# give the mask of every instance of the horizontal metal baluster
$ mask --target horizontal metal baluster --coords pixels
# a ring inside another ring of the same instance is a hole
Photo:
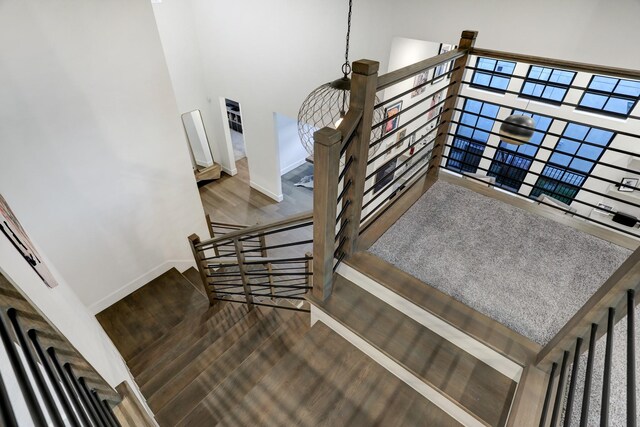
[[[104,423],[108,426],[114,427],[105,410],[103,405],[101,403],[100,399],[95,390],[89,390],[89,394],[99,415]]]
[[[0,375],[0,421],[2,422],[2,426],[11,427],[17,427],[18,425],[8,393],[2,375]]]
[[[79,397],[75,391],[71,382],[63,370],[58,359],[54,347],[48,347],[47,351],[54,368],[61,379],[64,387],[67,393],[70,397],[77,414],[80,418],[81,424],[89,426],[91,423],[87,414],[84,409]]]
[[[550,426],[554,427],[557,426],[560,414],[560,410],[562,405],[562,401],[564,397],[564,389],[566,377],[566,372],[569,356],[569,352],[564,350],[560,373],[557,386],[555,399]]]
[[[574,356],[571,377],[566,407],[564,421],[564,426],[569,427],[571,419],[572,410],[574,398],[575,390],[579,368],[580,351],[583,339],[579,337],[576,341],[575,351]]]
[[[104,407],[106,412],[110,419],[112,424],[116,427],[121,427],[121,426],[112,409],[108,402],[106,400],[102,400],[102,403]]]
[[[74,373],[69,363],[64,364],[64,368],[69,377],[70,378],[76,392],[82,402],[84,407],[87,411],[94,425],[102,427],[106,427],[102,423],[98,415],[93,407],[90,402],[88,395],[86,395]]]

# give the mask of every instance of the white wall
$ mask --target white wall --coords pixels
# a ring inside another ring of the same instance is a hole
[[[29,234],[82,303],[96,313],[174,265],[185,269],[193,261],[186,237],[194,231],[206,236],[207,230],[182,127],[150,3],[146,0],[59,2],[10,0],[0,3],[0,145],[0,190]]]
[[[191,1],[177,0],[164,0],[162,3],[153,3],[153,9],[173,87],[179,112],[184,113],[197,109],[201,111],[204,124],[207,130],[214,161],[220,164],[225,172],[232,175],[237,173],[231,144],[227,142],[225,138],[213,138],[212,131],[215,122],[220,120],[216,99],[209,96],[203,72],[201,51],[195,29],[195,19]]]
[[[309,155],[301,143],[298,132],[298,124],[297,120],[275,112],[273,115],[275,123],[276,139],[278,141],[280,168],[280,174],[283,175],[304,163]]]
[[[299,106],[311,90],[340,76],[340,67],[343,61],[347,3],[343,0],[330,0],[319,2],[289,0],[247,0],[240,2],[216,0],[190,0],[193,6],[195,29],[199,42],[207,94],[212,99],[223,95],[242,103],[246,145],[249,159],[261,159],[249,163],[252,184],[271,194],[281,195],[277,146],[272,115],[275,111],[296,118]],[[381,74],[387,70],[387,60],[392,38],[398,36],[423,40],[437,40],[456,44],[463,29],[479,30],[477,46],[623,67],[640,68],[640,55],[629,54],[627,43],[636,38],[636,19],[640,14],[640,3],[634,0],[622,0],[611,3],[598,0],[569,0],[562,2],[542,0],[532,5],[531,1],[517,0],[508,2],[493,0],[480,3],[472,0],[453,0],[449,2],[426,2],[419,0],[406,0],[400,3],[380,0],[354,3],[350,59],[366,58],[381,61]],[[224,140],[222,121],[214,116],[213,130],[209,136],[216,141]],[[169,9],[179,0],[164,0],[155,10]],[[168,54],[168,63],[180,58]]]

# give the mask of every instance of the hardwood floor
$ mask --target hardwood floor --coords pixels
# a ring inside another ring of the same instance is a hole
[[[305,189],[292,189],[290,185],[283,184],[283,202],[277,202],[249,186],[249,176],[247,158],[235,162],[239,173],[232,177],[225,174],[218,180],[204,186],[199,189],[205,212],[209,214],[213,221],[252,225],[258,222],[267,222],[282,219],[295,214],[311,210],[313,206],[312,192]]]

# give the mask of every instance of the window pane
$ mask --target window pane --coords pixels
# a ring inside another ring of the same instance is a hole
[[[487,58],[478,58],[477,67],[483,69],[493,71],[495,67],[496,63],[496,60],[491,59]]]
[[[533,66],[532,66],[529,73],[528,78],[535,79],[540,79],[541,74],[543,70],[543,67]]]
[[[477,122],[478,116],[474,114],[464,113],[463,112],[461,119],[461,123],[471,126],[475,126]]]
[[[596,144],[603,146],[606,146],[612,138],[613,134],[612,132],[596,128],[592,128],[589,132],[585,139],[588,142]]]
[[[611,97],[606,103],[603,109],[610,112],[625,115],[629,114],[633,106],[634,102],[629,100],[615,97]]]
[[[614,93],[624,95],[635,97],[640,97],[640,81],[620,80],[614,92]]]
[[[496,89],[505,90],[506,90],[509,84],[510,79],[508,78],[503,77],[499,76],[494,76],[491,82],[491,87]]]
[[[548,81],[553,70],[548,68],[543,68],[543,69],[539,78],[541,80],[543,80]]]
[[[559,70],[554,70],[549,80],[551,82],[553,82],[566,85],[570,85],[576,73],[567,71]]]
[[[498,61],[498,63],[496,67],[496,71],[508,74],[513,74],[513,72],[515,68],[515,63],[511,62],[503,61]]]
[[[472,83],[478,85],[489,86],[491,79],[491,75],[479,72],[476,72],[473,77]]]
[[[563,152],[563,153],[574,154],[576,153],[581,144],[581,143],[575,141],[564,139],[560,139],[556,147],[557,150]]]
[[[477,127],[481,129],[489,131],[493,128],[494,120],[483,118],[479,118],[477,123]]]
[[[469,99],[465,102],[464,109],[465,111],[475,113],[479,113],[482,107],[483,103],[479,101],[471,99]]]
[[[460,125],[457,130],[456,133],[458,135],[463,136],[468,138],[472,138],[471,137],[473,133],[473,129],[469,127]]]
[[[590,172],[594,164],[595,163],[585,160],[579,159],[575,159],[571,162],[570,167],[573,169],[588,173]]]
[[[583,140],[586,136],[590,128],[589,127],[573,123],[569,123],[565,129],[563,135],[574,139]]]
[[[591,89],[608,92],[612,92],[617,83],[618,79],[601,76],[594,76],[588,88]]]
[[[570,156],[558,153],[553,153],[550,158],[549,161],[556,164],[563,166],[567,166],[570,164],[572,157]]]
[[[500,107],[496,105],[487,103],[484,103],[484,105],[482,108],[482,115],[493,117],[495,118],[496,117]]]
[[[596,109],[602,109],[605,104],[607,97],[600,95],[592,94],[594,93],[585,92],[585,94],[581,101],[579,105],[584,107]]]
[[[567,89],[563,89],[552,86],[547,86],[542,96],[543,97],[554,101],[561,102],[563,99]]]
[[[597,160],[600,156],[603,151],[601,148],[589,145],[583,144],[580,148],[577,153],[578,156],[588,158],[588,159]]]

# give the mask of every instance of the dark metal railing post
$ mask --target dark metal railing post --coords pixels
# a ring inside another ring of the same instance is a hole
[[[76,416],[67,397],[64,393],[56,376],[51,366],[51,362],[43,350],[38,339],[36,330],[30,329],[27,333],[32,343],[38,357],[41,361],[46,374],[66,415],[68,420],[74,427],[76,426],[80,427],[81,425],[80,421],[76,419]]]
[[[56,372],[62,381],[63,386],[68,395],[71,397],[71,401],[80,419],[82,425],[90,425],[90,421],[79,397],[75,391],[71,382],[63,370],[57,357],[56,351],[53,347],[49,347],[46,351],[49,356],[53,366]]]
[[[17,338],[35,382],[43,401],[47,411],[55,425],[63,426],[64,424],[58,408],[52,396],[51,391],[45,381],[41,371],[36,361],[37,357],[34,353],[33,349],[29,344],[22,329],[17,317],[17,311],[12,308],[8,310],[8,315],[14,329]]]
[[[557,386],[554,404],[550,426],[553,427],[557,426],[559,419],[562,400],[564,399],[564,389],[566,378],[566,373],[568,362],[569,356],[569,352],[565,350],[562,361],[560,373],[558,379],[558,384]]]
[[[580,427],[587,427],[591,394],[592,376],[595,353],[595,346],[597,335],[598,324],[594,323],[591,326],[590,340],[588,352],[588,356],[585,374],[585,378],[580,421]]]
[[[108,416],[112,425],[116,427],[121,427],[121,426],[115,415],[112,410],[111,406],[109,404],[106,400],[102,400],[101,402],[105,410],[105,412]]]
[[[637,423],[636,415],[637,411],[636,404],[636,363],[635,340],[635,292],[632,288],[627,291],[627,427],[635,427]]]
[[[612,359],[614,326],[615,314],[615,309],[611,307],[608,311],[607,333],[603,380],[600,421],[600,426],[607,426],[609,419],[609,412],[610,390]]]
[[[105,425],[113,427],[113,425],[107,413],[104,408],[104,406],[101,401],[97,393],[94,389],[89,390],[89,394],[91,398],[98,413]]]
[[[539,427],[544,427],[546,423],[546,420],[551,400],[552,391],[553,387],[553,381],[556,369],[557,369],[557,363],[553,363],[549,377],[548,383],[541,415]]]
[[[567,399],[564,421],[564,426],[569,427],[571,419],[572,410],[579,367],[580,353],[581,347],[583,340],[582,338],[577,338],[576,343],[569,388]]]
[[[2,423],[1,425],[8,427],[17,427],[18,425],[17,420],[15,416],[7,390],[5,386],[3,377],[0,374],[0,419]]]
[[[102,426],[109,427],[109,424],[104,419],[99,407],[96,404],[94,397],[86,383],[85,378],[79,376],[78,381],[82,391],[86,397],[89,404],[100,423]]]
[[[98,426],[103,426],[103,425],[98,415],[90,402],[89,397],[84,391],[81,386],[72,369],[69,363],[66,363],[64,366],[65,371],[70,379],[72,383],[77,395],[82,402],[84,407],[89,415],[94,424]]]
[[[27,407],[36,426],[46,426],[47,422],[38,401],[34,390],[24,365],[23,365],[14,343],[10,336],[8,326],[5,319],[5,313],[2,309],[0,313],[0,333],[5,349],[26,403]]]

